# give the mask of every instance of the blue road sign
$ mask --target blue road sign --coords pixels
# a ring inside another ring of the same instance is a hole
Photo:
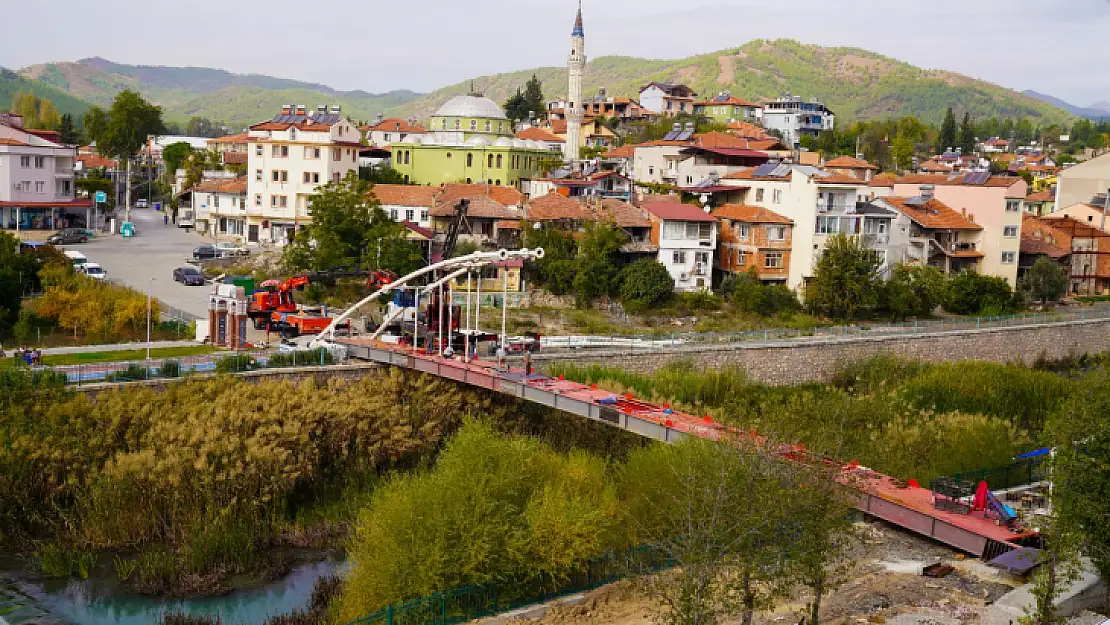
[[[107,199],[107,194],[103,191],[96,191],[95,194],[95,202],[100,203],[106,203]]]

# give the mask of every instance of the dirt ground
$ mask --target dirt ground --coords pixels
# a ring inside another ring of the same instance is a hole
[[[1020,580],[1005,577],[981,562],[968,558],[944,546],[920,538],[879,522],[858,524],[862,540],[852,553],[854,564],[844,583],[822,602],[822,623],[830,625],[884,624],[895,625],[955,625],[977,623],[986,606],[1020,584]],[[569,625],[573,623],[592,623],[602,625],[630,625],[652,622],[658,604],[641,593],[634,582],[624,580],[589,593],[582,605],[552,608],[543,619],[528,622],[540,625]],[[792,625],[799,622],[811,595],[799,588],[793,595],[782,600],[774,611],[756,614],[754,625]],[[938,562],[950,563],[956,570],[942,579],[933,579],[920,575],[921,567]],[[723,620],[728,625],[739,624],[740,618]]]

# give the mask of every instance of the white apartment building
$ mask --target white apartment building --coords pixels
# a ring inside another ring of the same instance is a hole
[[[901,258],[891,241],[891,223],[895,215],[890,211],[870,205],[871,190],[867,183],[849,176],[833,174],[811,166],[770,163],[763,166],[729,174],[721,180],[722,184],[743,190],[742,198],[738,203],[767,208],[794,221],[791,256],[787,285],[792,289],[800,289],[814,274],[814,269],[829,237],[841,233],[861,236],[861,240],[883,260],[881,271],[888,272],[891,264]]]
[[[795,147],[803,136],[817,136],[820,132],[833,129],[835,122],[835,115],[823,103],[816,101],[803,101],[800,97],[788,95],[765,104],[761,112],[763,127],[769,131],[777,130],[781,133],[783,142]]]
[[[394,220],[400,222],[406,222],[427,229],[432,229],[432,225],[429,212],[435,205],[437,196],[441,192],[441,187],[407,185],[376,184],[370,192],[380,203],[383,210]]]
[[[665,266],[675,282],[675,291],[692,292],[711,288],[712,273],[718,233],[718,219],[694,205],[682,204],[675,199],[645,202],[642,207],[651,222],[651,242],[658,247],[658,261]]]
[[[377,121],[372,125],[361,128],[365,133],[367,144],[374,146],[388,146],[394,143],[398,143],[410,136],[418,140],[424,137],[427,132],[425,128],[417,124],[412,120],[406,120],[398,118],[390,118]]]
[[[247,178],[226,172],[205,172],[205,178],[190,190],[190,200],[189,207],[185,212],[179,211],[178,220],[188,219],[190,211],[196,232],[217,238],[221,235],[240,242],[245,241],[247,200]]]
[[[283,245],[289,242],[299,227],[311,222],[310,199],[319,186],[342,180],[350,171],[357,173],[359,164],[360,134],[358,128],[342,117],[340,107],[319,107],[314,111],[287,105],[273,119],[250,127],[248,136],[246,236],[247,243],[269,243]]]
[[[683,150],[693,145],[693,141],[670,141],[660,140],[634,146],[634,154],[632,162],[633,179],[638,182],[677,184],[679,163],[687,157],[682,154]]]
[[[0,229],[21,230],[52,230],[68,227],[94,225],[93,202],[89,199],[76,199],[74,181],[75,146],[61,145],[56,132],[23,129],[21,115],[0,113]]]

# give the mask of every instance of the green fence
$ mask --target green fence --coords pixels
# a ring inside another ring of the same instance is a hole
[[[397,605],[392,605],[354,621],[347,625],[449,625],[493,615],[527,605],[545,602],[558,597],[591,590],[626,577],[654,572],[672,567],[673,563],[654,547],[638,547],[626,551],[607,555],[589,562],[586,566],[572,574],[568,581],[555,587],[526,590],[510,585],[493,585],[473,586],[447,590]]]
[[[1003,490],[1047,480],[1047,455],[1021,460],[1005,466],[958,473],[947,477],[957,483],[966,482],[976,486],[980,481],[986,481],[989,488],[993,491]]]

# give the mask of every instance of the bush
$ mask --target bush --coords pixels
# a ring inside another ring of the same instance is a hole
[[[181,371],[181,366],[179,361],[173,360],[168,360],[163,362],[159,368],[159,376],[167,378],[175,378],[180,377]]]
[[[944,275],[934,267],[927,266],[909,267],[899,264],[894,268],[891,278],[881,286],[881,307],[892,319],[901,320],[911,316],[922,317],[931,315],[936,307],[944,303],[948,294],[948,281]]]
[[[662,303],[671,297],[674,287],[673,279],[665,267],[655,260],[645,259],[626,266],[622,272],[621,283],[621,298],[627,310],[645,310]]]
[[[829,238],[816,266],[813,279],[805,290],[806,305],[814,313],[836,319],[852,320],[878,307],[880,285],[878,273],[879,261],[872,251],[864,247],[858,237],[851,237],[841,234]]]
[[[110,382],[126,382],[131,381],[144,380],[149,377],[149,371],[145,366],[133,363],[128,365],[126,369],[112,373],[107,375],[105,379]]]
[[[301,350],[289,352],[279,352],[269,356],[266,363],[267,368],[275,368],[297,366],[326,365],[334,363],[334,356],[327,348],[318,348],[314,350]]]
[[[1020,285],[1023,291],[1034,300],[1043,303],[1057,301],[1067,293],[1068,275],[1067,271],[1062,265],[1047,258],[1042,257],[1038,259],[1023,278]]]
[[[221,359],[216,363],[216,372],[221,374],[248,371],[255,369],[257,366],[257,362],[254,357],[248,354],[235,354],[237,355],[228,356]]]
[[[1016,308],[1014,292],[1004,279],[993,276],[985,276],[969,271],[960,274],[950,282],[946,301],[944,307],[948,312],[961,315],[1004,314],[1012,313]]]
[[[723,281],[720,289],[722,294],[730,300],[738,310],[763,316],[771,316],[782,313],[796,312],[801,310],[801,304],[796,294],[783,283],[765,283],[760,280],[754,267],[747,272],[727,276]]]

